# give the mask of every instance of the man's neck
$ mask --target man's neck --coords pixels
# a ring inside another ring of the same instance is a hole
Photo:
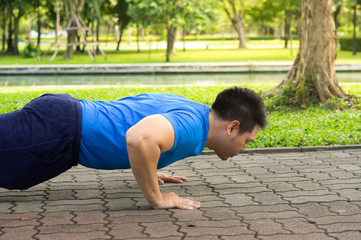
[[[218,117],[217,117],[215,112],[211,108],[211,110],[209,113],[209,127],[207,141],[205,147],[212,149],[213,149],[214,140],[216,136],[216,133],[220,126],[219,127],[220,123]]]

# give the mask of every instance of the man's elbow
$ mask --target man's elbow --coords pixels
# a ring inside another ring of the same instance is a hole
[[[126,140],[127,148],[129,159],[131,162],[135,160],[137,156],[143,158],[148,155],[150,154],[153,156],[159,155],[161,153],[159,147],[156,143],[151,137],[146,134],[137,132],[130,129],[126,134]]]
[[[126,136],[126,140],[127,148],[137,148],[142,145],[144,144],[142,144],[145,140],[145,136],[136,132],[134,129],[131,128],[127,131]]]

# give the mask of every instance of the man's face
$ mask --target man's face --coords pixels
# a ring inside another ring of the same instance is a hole
[[[256,125],[252,131],[253,132],[246,132],[242,134],[238,134],[239,128],[235,126],[232,130],[232,127],[227,130],[227,134],[223,135],[224,136],[219,138],[218,147],[214,150],[219,157],[223,160],[226,160],[236,155],[241,151],[245,151],[247,143],[254,141],[260,129],[260,125]]]

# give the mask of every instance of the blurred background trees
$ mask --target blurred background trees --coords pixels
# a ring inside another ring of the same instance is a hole
[[[96,41],[116,42],[114,49],[119,49],[123,41],[133,39],[147,41],[166,40],[166,60],[169,61],[171,55],[175,53],[174,43],[178,41],[186,41],[190,39],[212,39],[216,40],[233,39],[238,42],[238,47],[243,48],[247,46],[247,41],[251,39],[283,39],[285,48],[290,48],[290,41],[298,38],[301,15],[301,1],[294,0],[167,0],[49,0],[0,0],[0,49],[14,55],[19,55],[18,43],[34,39],[38,48],[44,37],[53,34],[57,26],[56,22],[57,16],[60,20],[59,27],[56,32],[60,34],[62,28],[66,26],[71,15],[75,14],[82,18],[87,26],[91,29]],[[353,39],[350,44],[355,54],[359,50],[357,37],[361,19],[360,0],[333,0],[333,13],[338,39],[349,38]],[[81,41],[79,35],[76,31],[70,31],[65,35],[72,41]],[[66,56],[70,58],[74,47],[69,45]],[[78,44],[77,51],[83,51],[85,46],[81,48]],[[60,10],[57,15],[56,7],[58,3]],[[186,51],[185,44],[183,50]]]

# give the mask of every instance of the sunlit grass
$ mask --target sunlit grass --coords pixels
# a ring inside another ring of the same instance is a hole
[[[310,107],[304,110],[284,109],[270,111],[268,115],[268,124],[267,128],[259,133],[257,139],[249,147],[261,148],[264,147],[290,147],[309,146],[332,145],[359,144],[361,141],[361,112],[355,109],[351,110],[330,110],[324,107],[320,106],[318,107]],[[158,92],[178,94],[184,96],[193,101],[202,103],[210,106],[219,92],[229,86],[212,85],[214,86],[193,86],[189,85],[185,86],[176,85],[168,86],[134,86],[128,85],[112,87],[96,86],[76,87],[72,86],[60,87],[4,87],[0,88],[0,113],[10,112],[21,108],[32,99],[37,97],[45,93],[66,93],[80,99],[95,100],[116,100],[123,97],[136,94]],[[361,97],[361,88],[360,84],[354,83],[342,83],[343,90]],[[250,88],[257,92],[273,87],[275,84],[247,84],[241,86]]]
[[[298,41],[292,41],[293,48],[283,48],[284,41],[277,40],[251,40],[247,41],[248,48],[244,49],[237,49],[238,42],[234,40],[186,41],[187,46],[195,46],[196,49],[189,47],[184,52],[181,39],[177,43],[176,55],[171,56],[170,62],[176,63],[183,62],[293,62],[298,52]],[[0,51],[0,65],[43,64],[103,64],[126,63],[164,63],[166,54],[165,49],[156,49],[166,45],[164,41],[160,42],[152,41],[154,42],[141,41],[140,44],[141,49],[140,53],[136,52],[137,44],[134,40],[128,44],[125,40],[121,45],[123,49],[119,51],[115,51],[116,46],[115,42],[101,43],[101,47],[107,55],[106,59],[101,55],[97,56],[95,62],[92,62],[86,50],[84,53],[75,53],[72,60],[63,60],[64,47],[62,47],[56,58],[51,63],[49,61],[55,49],[54,47],[44,58],[43,53],[49,48],[49,44],[45,44],[41,47],[42,59],[38,60],[35,58],[25,58],[22,56],[13,56]],[[336,63],[361,63],[361,54],[352,55],[352,52],[338,51]],[[25,45],[20,45],[21,52]],[[155,49],[149,50],[150,45]]]

